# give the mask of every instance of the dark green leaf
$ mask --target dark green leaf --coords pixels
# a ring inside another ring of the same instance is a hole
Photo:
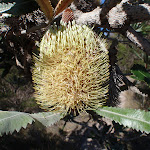
[[[13,65],[11,65],[8,63],[7,63],[3,66],[5,66],[4,69],[4,71],[2,73],[1,78],[4,78],[9,72],[12,66]],[[1,68],[1,64],[0,66]]]
[[[137,64],[135,64],[131,69],[131,71],[135,77],[133,77],[141,81],[145,81],[150,87],[150,74],[146,69],[144,66]]]
[[[17,16],[24,14],[29,13],[37,9],[38,7],[39,9],[39,7],[35,0],[2,0],[2,2],[8,3],[9,2],[13,3],[14,1],[16,3],[11,9],[6,12],[9,13],[13,15],[19,15]]]

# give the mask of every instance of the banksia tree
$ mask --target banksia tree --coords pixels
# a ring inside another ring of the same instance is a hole
[[[99,115],[109,118],[118,123],[143,132],[150,133],[150,111],[146,112],[142,110],[126,109],[111,107],[100,107],[106,102],[108,90],[109,69],[108,53],[105,41],[96,36],[92,30],[86,26],[75,25],[74,23],[68,25],[62,24],[60,27],[52,26],[43,37],[40,48],[40,54],[34,57],[35,64],[33,68],[33,79],[35,91],[35,96],[37,101],[41,106],[41,107],[50,112],[44,112],[32,114],[14,111],[4,111],[0,110],[0,136],[5,133],[7,134],[16,131],[18,132],[22,127],[26,128],[27,124],[31,124],[34,120],[40,122],[45,126],[51,126],[65,116],[61,113],[79,112],[91,109],[95,111]],[[93,5],[94,3],[89,4],[85,2],[84,6],[77,2],[70,4],[74,0],[60,0],[55,8],[52,7],[50,0],[36,0],[42,10],[49,21],[49,23],[55,22],[60,17],[59,13],[63,11],[62,20],[67,23],[70,21],[75,20],[77,24],[87,24],[91,27],[94,23],[98,27],[108,28],[116,31],[127,37],[131,41],[143,50],[148,56],[150,53],[149,48],[150,43],[135,31],[129,24],[136,23],[149,20],[150,6],[146,3],[137,3],[124,1],[122,0],[109,0],[99,7]],[[132,72],[138,80],[146,82],[149,86],[150,73],[145,68],[138,66],[132,68]],[[8,4],[2,3],[0,9],[4,12],[7,8],[3,11],[3,6],[7,6],[10,11],[8,12],[14,14],[17,12],[22,13],[21,1],[16,1],[15,10],[12,4]],[[113,42],[109,50],[114,50],[118,42]],[[29,13],[28,9],[22,9]],[[26,32],[33,31],[34,27],[33,29]],[[115,64],[110,62],[110,65]],[[19,31],[19,37],[20,36],[20,29]],[[70,8],[66,8],[70,5]]]
[[[50,28],[43,37],[40,47],[40,52],[39,56],[35,56],[35,65],[33,69],[33,79],[35,92],[35,96],[38,104],[44,109],[48,111],[53,111],[66,113],[75,112],[79,112],[91,109],[95,109],[103,105],[107,99],[108,93],[109,66],[109,62],[108,53],[105,41],[96,36],[91,29],[84,25],[83,26],[77,25],[73,22],[72,24],[70,23],[67,25],[63,23],[60,27],[54,26],[50,27]]]

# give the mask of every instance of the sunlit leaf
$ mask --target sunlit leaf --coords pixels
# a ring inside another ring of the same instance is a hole
[[[14,2],[12,3],[0,3],[0,13],[2,13],[11,9],[16,3]]]
[[[35,120],[26,113],[11,111],[0,111],[0,135],[4,134],[5,132],[6,134],[11,133],[11,135],[14,131],[18,131],[17,132],[21,130],[19,129],[23,128],[21,127],[26,128],[28,123],[29,124],[30,124]]]
[[[22,127],[25,128],[26,128],[28,124],[32,124],[32,122],[37,120],[37,121],[41,122],[45,127],[50,126],[59,121],[59,120],[64,116],[58,113],[46,112],[44,112],[31,114],[22,112],[10,111],[0,111],[0,136],[4,134],[11,134],[15,131],[19,132]]]
[[[107,118],[109,118],[117,123],[120,123],[118,124],[123,125],[130,128],[135,129],[138,131],[142,131],[143,133],[143,131],[147,133],[150,133],[150,112],[146,112],[142,110],[129,109],[125,109],[113,107],[102,107],[104,108],[100,108],[94,111],[97,113],[97,114]]]

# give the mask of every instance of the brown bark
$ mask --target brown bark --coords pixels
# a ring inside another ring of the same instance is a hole
[[[130,24],[135,23],[146,21],[150,20],[150,5],[146,3],[142,4],[134,4],[129,2],[131,1],[127,0],[106,0],[102,7],[102,8],[98,6],[97,8],[92,11],[84,13],[82,11],[78,10],[75,4],[77,3],[72,3],[72,5],[70,7],[73,11],[74,12],[75,20],[77,24],[85,24],[90,26],[94,26],[93,25],[101,27],[111,29],[109,30],[113,29],[118,32],[124,35],[125,36],[138,47],[142,49],[144,51],[149,55],[150,55],[150,42],[142,37],[142,36],[136,33],[136,31],[130,27],[129,28]]]
[[[106,25],[105,23],[105,26],[109,26],[113,28],[119,28],[127,23],[129,23],[127,24],[141,22],[143,21],[150,20],[150,5],[148,4],[143,4],[135,5],[135,6],[131,4],[126,2],[124,3],[120,2],[122,3],[118,4],[109,11],[103,12],[102,11],[104,8],[103,9],[99,7],[98,7],[92,11],[85,13],[81,12],[83,11],[78,10],[76,6],[72,3],[73,4],[69,7],[73,10],[75,17],[75,19],[78,24],[86,24],[91,25],[95,24],[100,26],[103,24],[100,16],[102,12],[103,14],[102,16],[107,13],[108,24]]]
[[[105,3],[103,4],[100,16],[101,20],[107,19],[106,18],[106,16],[109,11],[119,3],[122,1],[120,0],[105,0]]]
[[[132,42],[138,47],[142,49],[144,51],[149,55],[150,55],[150,42],[139,34],[131,27],[130,27],[125,31],[124,35]]]

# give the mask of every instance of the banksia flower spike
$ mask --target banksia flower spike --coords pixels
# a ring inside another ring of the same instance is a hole
[[[35,56],[35,65],[33,69],[33,78],[35,93],[35,97],[39,105],[44,109],[48,111],[63,112],[61,113],[80,112],[98,108],[104,104],[108,96],[107,94],[108,92],[109,66],[108,52],[106,48],[106,44],[104,40],[96,37],[95,33],[91,29],[84,25],[82,26],[76,25],[74,21],[67,25],[63,24],[59,27],[53,26],[47,31],[42,40],[40,46],[40,52],[39,56]]]

